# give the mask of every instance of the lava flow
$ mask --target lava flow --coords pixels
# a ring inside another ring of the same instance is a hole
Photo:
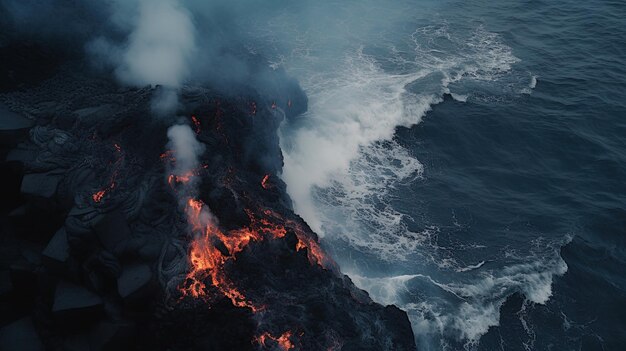
[[[269,181],[270,175],[268,174],[266,174],[263,178],[261,182],[261,186],[265,189],[269,189],[271,185],[270,185]]]
[[[294,231],[298,240],[296,247],[297,251],[307,249],[308,258],[311,264],[317,264],[327,269],[333,270],[337,269],[336,264],[332,259],[323,252],[318,242],[308,235],[305,232],[300,224],[292,220],[285,219],[276,212],[267,209],[262,212],[268,218],[274,218],[275,221],[283,222],[286,226]],[[264,218],[256,220],[251,216],[251,212],[247,212],[253,224],[257,223],[261,223],[261,230],[271,232],[275,238],[283,237],[286,233],[285,226],[282,225],[272,224],[268,219]]]
[[[116,185],[116,179],[120,169],[124,160],[124,155],[122,149],[120,145],[114,142],[113,146],[119,155],[113,165],[113,171],[110,177],[109,184],[101,190],[97,191],[91,195],[92,200],[97,203],[101,202],[105,195],[114,189]]]
[[[228,236],[221,232],[214,222],[212,216],[201,201],[191,198],[187,202],[185,210],[194,238],[191,244],[190,255],[191,269],[187,276],[185,286],[180,289],[182,294],[186,296],[200,297],[206,295],[206,287],[204,280],[210,277],[212,285],[218,289],[224,296],[228,297],[235,306],[242,307],[249,307],[254,313],[260,308],[248,301],[227,277],[223,267],[227,260],[233,259],[234,255],[242,250],[252,240],[259,240],[260,238],[255,232],[242,230],[230,232]],[[224,246],[220,250],[219,246]]]
[[[275,239],[282,238],[287,234],[287,229],[282,225],[274,223],[269,218],[273,218],[275,222],[283,219],[269,209],[264,211],[268,218],[256,218],[251,210],[246,211],[251,221],[250,226],[224,233],[217,226],[205,204],[198,200],[189,197],[185,209],[187,219],[194,237],[189,254],[191,267],[184,285],[180,290],[184,296],[201,297],[207,293],[204,281],[209,278],[214,286],[236,306],[249,308],[255,312],[262,308],[248,301],[227,276],[224,269],[225,263],[229,260],[234,260],[236,254],[240,252],[252,241],[260,241],[267,237]],[[314,264],[329,268],[334,268],[334,262],[324,254],[316,241],[304,234],[303,230],[294,222],[286,221],[294,231],[298,239],[296,250],[307,249],[309,261]]]
[[[270,340],[276,344],[281,350],[286,351],[294,348],[295,346],[290,339],[292,336],[292,332],[288,330],[278,337],[276,337],[267,332],[262,334],[256,338],[256,342],[260,345],[265,347],[269,346]]]
[[[226,263],[235,260],[238,253],[245,249],[250,242],[268,239],[277,239],[285,237],[290,229],[296,236],[298,241],[294,249],[300,251],[306,248],[309,261],[313,264],[318,264],[323,267],[334,267],[332,260],[325,256],[315,239],[308,235],[296,221],[286,220],[271,210],[254,211],[249,209],[245,210],[251,222],[248,226],[224,232],[218,227],[217,222],[207,205],[198,199],[196,186],[200,168],[198,160],[186,161],[177,158],[185,156],[174,151],[165,151],[161,158],[169,163],[174,171],[168,177],[168,182],[177,195],[184,210],[192,238],[189,251],[190,269],[183,284],[178,288],[182,296],[208,299],[209,290],[207,284],[213,286],[222,295],[228,298],[234,306],[248,308],[255,312],[263,308],[260,304],[250,302],[226,274]],[[262,178],[261,186],[266,189],[271,187],[269,173]],[[288,336],[276,339],[282,345],[291,345]],[[195,140],[190,140],[189,148],[201,148],[194,145]],[[234,172],[231,168],[228,175],[232,176]],[[187,143],[190,139],[184,139]]]
[[[195,132],[196,134],[200,134],[201,130],[201,124],[199,120],[196,116],[192,115],[191,118],[195,128]]]

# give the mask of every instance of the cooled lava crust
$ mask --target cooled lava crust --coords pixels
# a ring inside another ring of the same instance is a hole
[[[415,350],[414,337],[406,314],[394,306],[377,305],[350,281],[324,252],[315,233],[295,214],[280,175],[282,160],[277,131],[280,122],[288,123],[306,111],[307,98],[297,84],[278,73],[275,87],[261,94],[248,86],[221,92],[202,86],[188,86],[180,92],[180,108],[170,116],[155,116],[150,105],[161,87],[121,88],[113,81],[94,74],[79,61],[61,64],[35,65],[46,55],[35,48],[21,47],[13,52],[2,51],[3,60],[16,69],[4,69],[0,96],[2,177],[0,257],[0,350]],[[174,175],[175,150],[168,149],[167,129],[174,125],[188,125],[204,148],[198,160],[200,166],[186,175]],[[180,194],[189,178],[194,177],[195,194]],[[201,219],[204,210],[213,214],[211,221]],[[46,72],[31,72],[38,67]]]

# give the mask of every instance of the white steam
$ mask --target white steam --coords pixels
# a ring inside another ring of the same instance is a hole
[[[160,114],[172,113],[178,106],[177,91],[189,76],[192,56],[196,50],[195,30],[191,14],[181,3],[175,0],[138,0],[134,1],[114,1],[113,12],[110,21],[114,25],[130,31],[124,44],[117,44],[104,37],[96,38],[88,44],[87,49],[99,63],[114,67],[116,77],[121,83],[131,86],[160,85],[165,88],[156,95],[153,104],[153,110]]]
[[[195,49],[195,31],[189,12],[176,1],[172,0],[139,0],[138,15],[132,32],[129,36],[127,45],[123,53],[120,64],[115,72],[120,81],[132,85],[158,84],[175,88],[180,86],[189,74],[190,59]]]
[[[189,126],[181,124],[172,126],[168,129],[167,134],[169,141],[167,145],[168,149],[172,152],[172,156],[174,161],[170,174],[176,177],[184,177],[190,179],[182,184],[182,189],[177,191],[182,202],[184,203],[186,198],[191,196],[195,196],[197,192],[197,181],[198,177],[194,176],[194,172],[198,170],[200,166],[199,158],[205,149],[204,145],[197,141],[195,134]]]

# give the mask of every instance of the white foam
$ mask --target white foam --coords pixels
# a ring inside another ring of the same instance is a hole
[[[481,267],[485,264],[485,261],[480,261],[480,262],[474,265],[469,265],[465,267],[457,268],[454,270],[457,272],[465,272],[477,269]]]
[[[307,47],[306,39],[299,43],[290,56],[280,56],[271,62],[284,67],[299,79],[309,98],[309,111],[294,125],[284,124],[280,132],[285,165],[283,176],[297,211],[327,242],[346,242],[353,250],[377,257],[386,262],[402,263],[419,256],[423,265],[433,264],[431,269],[443,274],[448,280],[437,280],[434,274],[415,274],[368,278],[366,270],[347,272],[356,285],[369,292],[374,300],[384,304],[394,303],[407,311],[418,339],[429,340],[438,339],[444,349],[446,338],[453,338],[471,348],[490,327],[499,324],[499,309],[509,295],[517,291],[524,293],[531,302],[544,303],[550,298],[553,275],[563,273],[567,268],[560,258],[544,260],[543,256],[523,257],[499,271],[485,269],[485,259],[469,265],[449,254],[442,257],[436,243],[439,228],[430,225],[417,232],[408,227],[407,223],[415,220],[409,214],[399,212],[392,204],[392,192],[404,184],[422,179],[424,166],[393,138],[397,126],[415,126],[434,104],[441,102],[444,93],[450,93],[455,100],[466,102],[474,93],[459,83],[470,82],[469,86],[509,87],[508,81],[513,65],[519,61],[497,35],[478,26],[469,36],[454,36],[446,24],[418,28],[411,36],[414,53],[390,44],[388,56],[383,59],[365,54],[363,47],[348,50],[337,60],[315,56],[319,47]],[[466,244],[466,250],[481,250],[485,246]]]
[[[467,102],[468,96],[467,94],[463,95],[464,94],[459,94],[451,93],[452,98],[457,101],[460,102]]]
[[[500,317],[499,311],[506,298],[515,292],[523,293],[529,303],[545,304],[551,295],[553,278],[566,272],[568,267],[555,250],[553,255],[530,263],[515,264],[496,271],[488,271],[482,274],[480,279],[465,279],[458,277],[446,283],[436,280],[429,276],[418,274],[370,278],[355,274],[349,274],[357,286],[369,292],[371,297],[376,301],[383,304],[395,304],[407,311],[417,338],[427,340],[451,338],[465,344],[469,350],[477,345],[481,337],[493,326],[498,326]],[[417,303],[410,293],[415,290],[425,295]],[[439,288],[439,293],[419,287],[432,286]],[[444,298],[447,293],[456,298]]]
[[[285,163],[283,178],[287,183],[289,193],[294,200],[296,209],[319,234],[323,235],[324,231],[317,207],[310,195],[314,187],[323,188],[331,186],[337,177],[349,177],[352,161],[371,152],[373,144],[378,141],[391,140],[397,126],[408,126],[418,123],[423,115],[438,98],[434,95],[419,96],[407,91],[405,86],[426,75],[425,71],[407,74],[393,75],[384,72],[376,63],[374,59],[364,54],[362,48],[345,57],[341,68],[326,75],[317,75],[309,79],[305,87],[310,98],[309,110],[305,117],[308,121],[308,125],[295,131],[284,133],[282,139],[285,152]],[[417,161],[406,162],[412,173],[419,168]],[[285,144],[285,138],[294,142],[289,145]],[[383,157],[392,158],[388,155]]]
[[[524,87],[521,91],[522,94],[525,94],[530,95],[535,88],[537,84],[537,78],[539,78],[535,75],[531,75],[530,82],[529,82],[527,87]]]
[[[388,197],[389,191],[424,171],[422,165],[392,139],[397,126],[410,126],[418,123],[432,105],[441,102],[443,93],[449,92],[457,101],[468,101],[469,93],[450,92],[452,84],[464,80],[491,82],[502,78],[518,60],[496,34],[479,27],[467,38],[457,38],[450,34],[448,27],[445,23],[439,26],[426,26],[415,31],[411,36],[416,51],[412,62],[403,51],[391,45],[388,60],[406,74],[393,74],[385,71],[374,57],[364,54],[363,47],[347,52],[342,61],[311,73],[304,64],[290,70],[301,79],[310,101],[309,110],[303,119],[305,125],[294,129],[282,128],[281,143],[285,158],[283,178],[294,201],[296,211],[322,236],[328,233],[362,250],[375,253],[385,260],[404,259],[432,234],[432,230],[411,233],[406,227],[407,214],[398,212],[390,205]],[[454,52],[440,52],[424,45],[437,40],[447,40],[455,44]],[[311,56],[311,51],[300,48],[297,52],[306,52],[305,61],[319,69],[319,60]],[[432,86],[432,75],[440,74],[439,82]],[[280,56],[279,61],[289,69],[289,60]],[[413,92],[422,84],[424,90],[419,93]]]
[[[531,82],[530,80],[529,87],[530,89],[534,89],[536,87],[537,83],[537,78],[539,78],[535,75],[532,75],[531,78]]]

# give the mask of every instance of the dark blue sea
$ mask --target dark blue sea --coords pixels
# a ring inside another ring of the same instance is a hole
[[[419,350],[626,350],[626,53],[626,2],[609,0],[463,1],[401,1],[390,3],[369,1],[322,2],[308,5],[285,3],[273,9],[272,21],[250,25],[258,42],[265,42],[274,66],[282,67],[299,80],[309,98],[309,110],[303,117],[283,123],[280,136],[286,164],[283,175],[296,209],[322,237],[322,242],[347,274],[377,302],[397,305],[409,313]]]

